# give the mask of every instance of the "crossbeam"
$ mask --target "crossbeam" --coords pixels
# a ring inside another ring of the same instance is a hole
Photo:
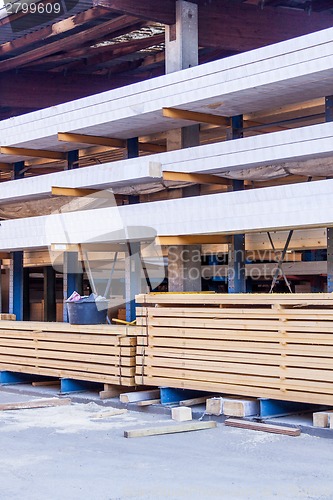
[[[93,145],[97,145],[114,148],[121,148],[125,149],[127,146],[126,140],[114,138],[105,137],[101,136],[95,136],[82,134],[78,134],[66,132],[58,132],[58,141],[70,143],[79,143]],[[161,152],[165,152],[165,147],[157,144],[153,144],[139,141],[139,150],[146,152],[154,152],[158,153]]]
[[[231,237],[223,235],[184,235],[180,236],[160,236],[156,238],[156,243],[162,246],[165,245],[171,246],[174,245],[183,245],[206,244],[227,244],[231,242]]]
[[[51,190],[51,194],[54,196],[60,196],[79,197],[83,197],[87,196],[92,195],[101,191],[101,190],[92,189],[80,188],[74,188],[62,187],[52,186]]]
[[[0,146],[0,154],[18,156],[26,156],[31,157],[51,159],[58,160],[65,160],[68,154],[60,152],[43,150],[38,150],[26,148],[12,147],[7,147]]]
[[[207,123],[220,126],[230,126],[230,119],[227,117],[197,112],[180,109],[172,108],[163,108],[162,110],[163,116],[169,118],[186,120],[193,121],[199,123]]]
[[[215,184],[228,186],[232,185],[232,180],[214,175],[208,174],[204,174],[190,173],[167,171],[163,171],[163,181],[171,181],[188,182],[200,184]]]

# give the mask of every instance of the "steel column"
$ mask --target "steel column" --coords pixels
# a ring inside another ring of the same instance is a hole
[[[79,151],[77,150],[72,150],[67,153],[67,170],[75,169],[79,167]]]
[[[232,241],[228,248],[228,293],[246,293],[246,284],[245,261],[246,257],[245,250],[245,234],[232,235]],[[243,115],[233,116],[231,120],[231,127],[228,138],[231,140],[237,139],[243,137]],[[232,184],[232,191],[244,190],[244,181],[235,179]]]
[[[44,277],[44,321],[52,322],[56,321],[56,274],[54,269],[50,266],[45,266],[43,271]]]
[[[333,228],[327,228],[327,292],[333,292]],[[328,122],[333,121],[333,96],[326,96],[325,99],[325,121]]]

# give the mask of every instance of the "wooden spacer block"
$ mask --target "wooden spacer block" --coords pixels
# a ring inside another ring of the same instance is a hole
[[[224,399],[223,409],[223,413],[227,416],[239,417],[243,417],[254,416],[259,414],[259,401],[255,399],[254,400],[248,399]]]
[[[172,419],[180,422],[193,420],[192,419],[192,410],[190,407],[181,406],[173,408],[172,409],[171,411],[172,415]]]
[[[223,414],[224,398],[220,397],[214,397],[212,398],[208,398],[206,401],[206,409],[205,413],[208,415],[213,415],[218,416]]]
[[[313,426],[316,427],[324,428],[329,427],[333,420],[333,410],[328,410],[326,411],[314,412],[313,415]]]

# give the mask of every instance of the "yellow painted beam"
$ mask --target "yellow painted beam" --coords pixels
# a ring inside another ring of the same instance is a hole
[[[163,108],[162,110],[163,116],[168,118],[188,120],[193,121],[199,123],[207,123],[220,126],[230,126],[230,118],[226,117],[197,112],[180,109],[172,108]]]
[[[126,148],[126,140],[99,136],[84,135],[82,134],[68,133],[58,132],[58,141],[71,143],[72,142],[85,144],[98,145],[107,147],[118,148]],[[149,152],[157,152],[157,153],[166,151],[166,147],[156,144],[152,144],[139,141],[139,150]]]
[[[94,194],[98,192],[101,192],[101,190],[92,189],[80,188],[74,188],[62,187],[52,186],[52,190],[51,191],[52,195],[57,196],[81,197],[82,197]]]
[[[215,235],[190,235],[168,236],[158,236],[156,239],[156,243],[162,246],[165,245],[182,245],[205,244],[226,244],[231,243],[232,237],[224,235],[219,235],[213,234]]]
[[[171,181],[188,182],[200,184],[216,184],[229,186],[232,185],[232,180],[217,176],[218,175],[204,174],[190,173],[167,171],[163,171],[163,181]]]
[[[139,141],[139,145],[138,143],[139,149],[140,151],[149,152],[155,153],[166,152],[166,147],[164,146],[152,143],[148,143],[142,142]]]
[[[125,243],[109,242],[111,243],[104,242],[102,243],[87,243],[77,244],[59,243],[55,243],[51,244],[51,252],[78,252],[80,253],[84,251],[89,252],[119,252],[123,252],[127,250],[127,246]]]
[[[57,160],[64,160],[67,158],[67,154],[61,152],[41,150],[37,150],[25,148],[13,147],[6,147],[0,146],[0,154],[19,156],[27,156],[39,158],[43,158]]]
[[[107,146],[105,147],[126,148],[126,140],[104,137],[100,136],[82,135],[84,134],[67,133],[59,132],[58,135],[58,141],[65,142],[71,142],[87,144],[96,145]]]

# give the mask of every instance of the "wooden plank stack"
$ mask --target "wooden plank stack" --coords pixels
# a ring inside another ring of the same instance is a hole
[[[138,346],[136,383],[140,384],[175,387],[244,396],[259,397],[319,404],[333,405],[333,296],[329,294],[187,294],[153,294],[137,296],[137,303],[143,307],[137,307]]]
[[[65,323],[56,323],[17,321],[0,321],[0,370],[51,376],[126,386],[135,386],[135,369],[136,337],[131,334],[136,327],[100,325],[72,325]]]

